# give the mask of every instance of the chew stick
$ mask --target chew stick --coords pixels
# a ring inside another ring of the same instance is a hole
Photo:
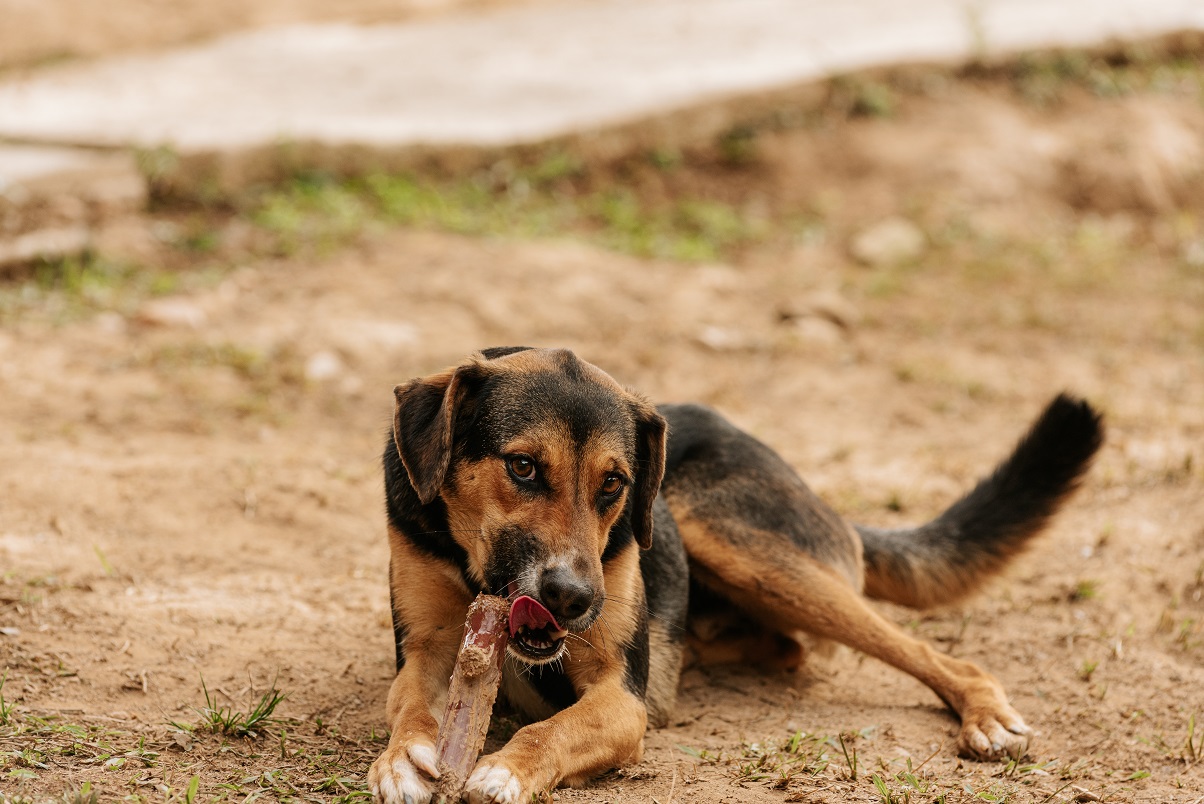
[[[501,670],[509,634],[509,618],[510,604],[506,599],[481,593],[468,608],[464,637],[450,681],[447,704],[436,742],[437,764],[440,775],[434,798],[435,804],[453,804],[461,801],[464,786],[484,745],[487,731],[501,678]]]

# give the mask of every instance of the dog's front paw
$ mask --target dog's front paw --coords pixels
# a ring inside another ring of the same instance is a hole
[[[970,758],[981,760],[996,760],[1007,756],[1017,760],[1027,751],[1032,731],[1024,722],[1018,712],[1005,702],[997,702],[991,707],[976,708],[970,716],[964,717],[959,742],[959,753]]]
[[[439,776],[434,745],[428,740],[416,740],[408,743],[391,744],[373,764],[368,775],[369,787],[377,804],[427,804],[431,799],[434,789],[434,780]]]
[[[524,790],[524,784],[513,771],[494,756],[488,756],[481,759],[478,763],[466,784],[465,793],[470,804],[517,804],[528,799],[531,792]]]

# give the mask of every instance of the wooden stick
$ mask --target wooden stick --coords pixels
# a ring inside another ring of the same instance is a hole
[[[447,704],[436,743],[437,765],[440,775],[434,797],[435,804],[455,804],[461,801],[465,784],[482,750],[501,679],[501,671],[508,639],[510,603],[506,599],[481,593],[468,608],[464,637],[450,681]]]

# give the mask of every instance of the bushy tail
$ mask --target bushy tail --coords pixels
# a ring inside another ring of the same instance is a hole
[[[1085,401],[1063,394],[1052,401],[1009,456],[996,470],[935,520],[916,528],[892,530],[855,526],[864,543],[866,576],[865,592],[868,596],[912,607],[920,608],[953,602],[976,590],[984,579],[1001,570],[1043,528],[1060,506],[1076,489],[1104,439],[1102,416]]]

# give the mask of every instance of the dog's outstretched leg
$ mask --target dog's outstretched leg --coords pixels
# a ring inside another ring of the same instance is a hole
[[[371,767],[367,779],[375,801],[385,804],[424,804],[430,801],[438,775],[435,741],[447,698],[449,681],[463,634],[463,613],[469,605],[468,595],[449,584],[437,561],[418,553],[390,527],[396,560],[391,562],[392,587],[412,590],[412,597],[393,596],[392,603],[397,650],[398,672],[391,685],[386,706],[386,720],[391,732],[389,744]]]
[[[970,662],[950,657],[911,637],[876,613],[845,577],[802,552],[789,552],[778,557],[774,565],[758,562],[701,523],[679,514],[678,523],[699,580],[763,622],[772,623],[784,630],[797,629],[840,642],[879,659],[919,679],[940,696],[961,718],[960,751],[977,759],[994,759],[1006,756],[1019,757],[1026,751],[1031,730],[1008,702],[1004,689],[994,677]]]
[[[760,621],[763,626],[785,634],[798,629],[848,645],[910,673],[931,688],[962,717],[961,751],[984,760],[1025,752],[1030,731],[1008,701],[1000,683],[974,664],[946,656],[901,631],[873,611],[860,594],[863,577],[868,595],[915,607],[951,602],[973,591],[1026,545],[1077,487],[1103,440],[1102,417],[1086,402],[1064,395],[1054,398],[1004,463],[941,516],[920,528],[893,531],[851,526],[814,494],[778,455],[713,412],[697,406],[662,407],[671,427],[667,465],[672,469],[662,488],[686,546],[692,578]]]

